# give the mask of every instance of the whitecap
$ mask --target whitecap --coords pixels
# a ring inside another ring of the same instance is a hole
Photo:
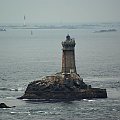
[[[95,100],[88,100],[88,102],[95,102]]]
[[[13,111],[9,113],[14,114],[30,114],[29,110],[28,112],[20,112],[22,111],[16,112]]]
[[[11,88],[7,90],[14,91],[23,91],[23,88],[21,87],[17,87],[19,88]]]
[[[5,97],[8,99],[17,99],[14,97]]]
[[[84,99],[82,100],[84,101],[93,102],[97,100]]]
[[[7,109],[11,109],[9,108],[1,108],[5,110]]]
[[[24,101],[28,101],[30,99],[21,99]]]
[[[83,101],[89,101],[87,99],[83,99]]]
[[[16,114],[18,112],[9,112],[12,114]]]
[[[44,111],[35,111],[37,112],[33,112],[36,113],[47,113]]]
[[[113,108],[112,110],[115,111],[117,110]]]

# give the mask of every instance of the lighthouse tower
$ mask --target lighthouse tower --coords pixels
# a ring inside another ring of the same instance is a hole
[[[76,69],[75,60],[75,44],[76,44],[74,39],[70,39],[72,38],[68,35],[66,36],[66,40],[62,42],[63,49],[62,50],[62,72],[61,70],[62,74],[64,74],[77,73]]]

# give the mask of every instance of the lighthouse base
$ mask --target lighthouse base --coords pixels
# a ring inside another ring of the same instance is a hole
[[[88,85],[84,83],[82,78],[77,74],[76,73],[72,73],[66,76],[60,73],[57,73],[57,74],[45,77],[41,80],[34,81],[29,84],[26,90],[24,95],[18,98],[21,99],[27,99],[31,100],[38,99],[44,101],[49,101],[53,100],[57,101],[68,100],[79,100],[84,99],[101,98],[107,98],[107,94],[106,89],[94,88],[91,87],[91,85]]]

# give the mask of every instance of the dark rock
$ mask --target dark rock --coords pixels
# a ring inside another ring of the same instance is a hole
[[[12,108],[8,106],[4,103],[0,103],[0,108]]]
[[[69,77],[69,79],[65,80],[61,73],[53,76],[46,76],[43,80],[39,80],[31,82],[28,86],[26,90],[24,95],[18,99],[34,99],[49,100],[53,99],[70,100],[75,100],[95,98],[107,98],[107,94],[105,89],[95,88],[91,88],[91,86],[84,83],[82,79],[76,74],[76,80],[75,77],[71,77],[72,75],[72,73]]]

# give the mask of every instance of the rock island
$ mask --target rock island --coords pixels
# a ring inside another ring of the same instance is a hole
[[[83,99],[102,98],[107,98],[107,94],[106,89],[94,88],[91,87],[91,85],[87,85],[80,76],[77,72],[75,62],[75,46],[76,44],[74,39],[70,39],[72,38],[68,35],[66,36],[66,40],[62,42],[62,67],[61,72],[57,73],[53,75],[47,76],[39,80],[34,81],[28,84],[27,88],[23,96],[22,96],[18,99],[30,99],[49,100],[79,100]]]

